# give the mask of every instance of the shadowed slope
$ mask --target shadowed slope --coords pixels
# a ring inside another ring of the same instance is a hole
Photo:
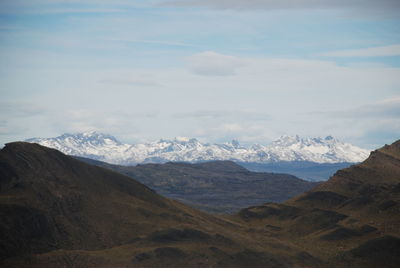
[[[8,144],[0,153],[0,175],[1,197],[0,212],[2,216],[2,231],[17,228],[19,233],[4,232],[2,238],[15,246],[2,251],[2,256],[8,256],[22,252],[39,252],[57,248],[70,248],[95,249],[117,245],[127,241],[135,236],[135,230],[150,231],[147,225],[146,212],[151,213],[157,218],[157,213],[164,212],[178,213],[177,209],[167,200],[157,195],[147,187],[128,178],[105,169],[94,167],[64,155],[58,151],[33,144],[17,143]],[[110,215],[118,216],[118,220],[108,217]]]

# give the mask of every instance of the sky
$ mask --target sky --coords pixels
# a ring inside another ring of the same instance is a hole
[[[332,136],[367,149],[373,149],[400,139],[400,0],[339,0],[335,1],[317,0],[280,1],[264,0],[118,0],[114,1],[96,0],[0,0],[0,144],[35,137],[53,137],[65,133],[74,133],[93,130],[114,135],[121,141],[131,143],[184,136],[207,142],[222,142],[236,139],[245,144],[261,143],[266,144],[284,135],[298,135],[306,137]]]

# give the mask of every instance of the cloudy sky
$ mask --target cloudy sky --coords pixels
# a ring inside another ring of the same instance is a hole
[[[0,143],[35,137],[52,137],[63,133],[95,130],[111,134],[125,142],[138,142],[178,136],[195,137],[203,141],[220,142],[235,138],[244,144],[269,142],[284,134],[314,137],[330,135],[363,147],[372,149],[400,138],[400,0],[339,0],[335,1],[317,0],[280,1],[266,0],[118,0],[114,1],[96,0],[89,1],[65,0],[0,0]]]

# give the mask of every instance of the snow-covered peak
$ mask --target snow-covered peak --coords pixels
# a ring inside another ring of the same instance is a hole
[[[190,144],[188,143],[194,144],[199,142],[198,140],[194,138],[191,138],[179,136],[172,139],[161,139],[155,142],[151,142],[154,143],[159,143],[170,144],[174,143],[178,144]]]
[[[192,162],[211,160],[229,160],[245,162],[256,162],[261,163],[281,161],[309,161],[321,163],[352,162],[360,162],[368,157],[369,151],[338,140],[331,136],[314,138],[303,138],[299,136],[283,136],[268,145],[255,144],[248,147],[242,146],[236,139],[229,142],[217,144],[202,143],[195,138],[177,137],[171,140],[165,139],[147,143],[129,144],[120,143],[115,137],[93,131],[83,133],[71,134],[66,134],[53,138],[39,138],[26,140],[30,142],[35,142],[45,146],[55,148],[67,154],[81,156],[118,164],[131,164],[147,162],[185,161]]]
[[[287,135],[283,135],[278,139],[272,142],[272,145],[283,146],[289,146],[296,143],[300,141],[301,139],[298,135],[292,136]]]
[[[28,142],[38,143],[45,146],[57,149],[67,154],[86,157],[106,161],[113,162],[116,157],[116,153],[125,149],[130,146],[128,145],[120,143],[116,138],[110,135],[94,131],[78,133],[73,134],[66,133],[57,137],[51,138],[34,138],[26,140]],[[107,155],[114,154],[111,158]]]
[[[323,138],[319,137],[315,138],[302,138],[297,135],[295,136],[283,136],[279,139],[273,142],[268,148],[270,154],[274,155],[273,159],[279,159],[279,161],[309,161],[321,163],[352,162],[361,162],[369,155],[369,151],[347,143],[344,143],[330,136]]]
[[[325,146],[331,144],[329,145],[337,144],[341,143],[341,142],[331,136],[322,137],[308,138],[303,138],[298,135],[292,136],[287,135],[283,135],[278,139],[274,141],[269,145],[273,147],[275,146],[278,147],[300,147],[304,146],[321,145]]]
[[[89,131],[91,132],[87,132],[71,134],[66,133],[60,136],[53,138],[45,139],[47,140],[51,140],[57,142],[62,142],[74,144],[79,145],[84,144],[93,145],[91,146],[106,145],[119,145],[121,144],[116,138],[111,135],[101,133],[94,131]],[[42,140],[44,139],[40,139],[38,140]]]

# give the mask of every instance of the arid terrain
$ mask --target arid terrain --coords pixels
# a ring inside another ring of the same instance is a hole
[[[149,188],[131,178],[107,169],[85,163],[57,151],[39,145],[20,142],[7,144],[0,152],[0,242],[1,267],[397,267],[400,260],[400,205],[400,140],[376,151],[363,163],[337,172],[330,180],[281,204],[269,203],[244,209],[234,215],[225,216],[208,214],[159,195]]]

